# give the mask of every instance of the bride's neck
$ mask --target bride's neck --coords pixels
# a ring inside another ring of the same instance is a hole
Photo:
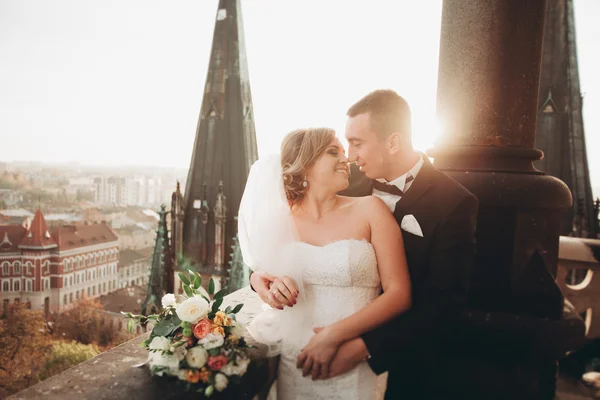
[[[321,194],[313,193],[309,190],[303,200],[297,207],[297,211],[303,214],[307,217],[314,220],[319,220],[337,206],[338,200],[338,196],[334,193]]]

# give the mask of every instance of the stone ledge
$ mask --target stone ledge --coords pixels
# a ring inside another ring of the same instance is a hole
[[[114,399],[166,399],[199,398],[198,394],[193,392],[187,393],[181,385],[177,385],[175,379],[151,377],[147,367],[136,368],[132,367],[147,360],[147,351],[138,345],[150,335],[147,333],[142,335],[18,393],[8,398],[15,400],[22,399]],[[266,358],[266,347],[253,341],[251,337],[246,337],[249,344],[256,346],[251,352],[254,362],[245,377],[240,392],[235,394],[235,398],[266,398],[266,393],[275,376],[275,360]],[[241,323],[248,324],[261,309],[261,302],[256,294],[247,287],[225,297],[223,307],[244,302],[244,306],[237,316]]]

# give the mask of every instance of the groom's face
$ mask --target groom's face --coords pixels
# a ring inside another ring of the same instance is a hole
[[[380,138],[375,132],[371,130],[368,113],[357,115],[348,119],[346,126],[345,136],[349,144],[348,153],[348,159],[350,163],[355,162],[360,169],[368,177],[372,179],[376,179],[384,177],[386,172],[385,168],[387,160],[389,156],[389,152],[386,140]]]

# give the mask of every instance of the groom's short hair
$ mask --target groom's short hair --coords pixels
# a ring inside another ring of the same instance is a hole
[[[354,117],[358,115],[368,113],[370,116],[370,121],[371,129],[383,140],[393,133],[397,132],[403,135],[410,144],[411,128],[411,112],[408,104],[405,99],[392,90],[388,89],[384,89],[371,92],[351,106],[347,112],[347,117]]]

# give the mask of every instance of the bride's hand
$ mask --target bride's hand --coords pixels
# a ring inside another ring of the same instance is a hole
[[[296,299],[298,295],[298,291],[296,286],[290,278],[286,276],[279,278],[261,271],[256,271],[251,274],[250,279],[251,285],[262,300],[267,304],[274,308],[282,310],[286,305],[291,307],[296,303]]]
[[[341,344],[335,337],[334,333],[330,327],[322,328],[314,328],[316,335],[313,336],[297,358],[297,367],[303,369],[303,376],[312,375],[313,380],[320,378],[325,379],[328,377],[330,364],[336,354],[338,349]]]
[[[292,279],[287,276],[283,276],[280,278],[276,278],[270,286],[269,291],[268,297],[270,301],[276,303],[284,305],[291,307],[297,303],[297,299],[299,291],[296,285]]]

